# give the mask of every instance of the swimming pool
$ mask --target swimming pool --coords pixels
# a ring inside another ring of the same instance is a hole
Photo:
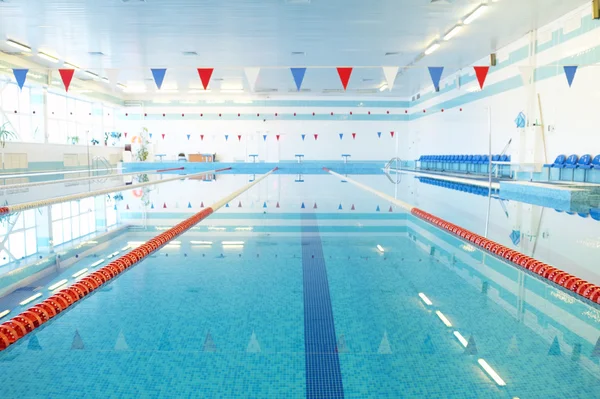
[[[355,398],[587,398],[599,388],[600,328],[599,307],[526,271],[519,269],[351,184],[328,174],[304,176],[273,174],[182,235],[2,352],[1,397],[144,397],[263,398],[268,397]],[[14,315],[48,296],[48,287],[65,279],[73,282],[109,262],[108,255],[129,251],[253,179],[250,175],[219,175],[215,181],[177,181],[158,185],[148,196],[146,205],[128,191],[118,206],[121,222],[133,226],[110,238],[97,250],[20,295],[43,294],[20,308],[11,295]],[[479,233],[510,246],[514,222],[510,215],[540,212],[523,203],[498,204],[499,200],[425,184],[407,175],[394,185],[382,174],[349,177]],[[572,260],[567,266],[595,283],[595,269],[588,267],[596,252],[581,243],[594,239],[593,226],[567,238],[546,218],[548,241],[519,234],[528,251],[536,241],[536,257],[553,257],[558,250],[552,239],[561,236]],[[546,210],[560,224],[595,222]],[[538,219],[519,224],[537,228]],[[575,254],[580,246],[591,251]]]

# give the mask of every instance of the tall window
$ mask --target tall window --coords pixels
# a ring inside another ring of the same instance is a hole
[[[77,201],[73,201],[52,205],[52,222],[53,244],[59,245],[89,234],[96,231],[95,224],[94,198],[90,197]]]
[[[0,220],[0,266],[35,254],[37,249],[35,214],[36,210],[32,209],[17,214]]]
[[[21,91],[15,83],[10,82],[0,86],[0,111],[0,125],[9,122],[7,128],[19,137],[15,141],[38,142],[43,142],[43,94],[41,89],[33,89],[25,85]]]
[[[116,202],[112,196],[108,195],[107,194],[106,201],[106,227],[110,227],[117,224],[117,215]]]

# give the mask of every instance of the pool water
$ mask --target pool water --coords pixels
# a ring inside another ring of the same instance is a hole
[[[361,189],[325,174],[305,178],[303,183],[295,183],[296,176],[273,175],[243,195],[241,210],[234,201],[168,245],[0,354],[0,394],[2,398],[186,398],[591,398],[600,387],[600,308],[477,249]],[[145,219],[144,229],[128,229],[97,251],[45,281],[39,292],[48,293],[47,286],[93,264],[127,245],[138,245],[159,233],[162,228],[191,215],[193,209],[167,210]],[[197,191],[207,189],[188,181],[167,183],[158,191],[206,196],[206,203],[245,184],[249,176],[232,175],[212,183],[212,194]],[[410,177],[393,186],[383,176],[360,176],[362,182],[409,202],[416,200],[415,193],[429,189]],[[464,218],[465,227],[482,230],[481,215],[488,203],[473,202],[473,210],[480,218]],[[135,224],[135,212],[122,210],[121,218]],[[491,228],[491,233],[507,239],[507,227]],[[443,201],[436,195],[418,197],[422,203]],[[486,373],[482,364],[491,366],[501,383]],[[463,205],[474,200],[462,193]]]

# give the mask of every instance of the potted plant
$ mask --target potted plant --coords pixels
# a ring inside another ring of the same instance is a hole
[[[67,138],[67,142],[69,142],[74,145],[78,144],[79,142],[79,136],[68,136]]]
[[[140,134],[141,141],[140,146],[136,153],[136,157],[138,161],[142,161],[142,162],[147,160],[149,155],[148,146],[149,142],[148,137],[148,130],[145,126],[143,129],[142,127],[142,131]]]
[[[13,132],[9,130],[8,129],[9,122],[6,122],[0,126],[0,145],[4,148],[7,140],[16,139],[18,136]]]
[[[94,138],[94,139],[91,140],[92,145],[94,145],[94,146],[99,144],[99,141],[98,140]]]

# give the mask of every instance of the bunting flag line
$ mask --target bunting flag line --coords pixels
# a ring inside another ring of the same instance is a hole
[[[186,207],[191,208],[192,208],[191,202],[188,202],[188,206]]]
[[[238,141],[242,141],[241,140],[242,135],[238,135],[237,138],[238,136]]]
[[[314,139],[317,140],[318,138],[318,134],[314,134]]]
[[[315,201],[313,208],[314,209],[318,209],[317,204]]]
[[[382,137],[381,136],[381,132],[377,132],[378,138]]]
[[[302,85],[306,70],[306,68],[290,68],[292,74],[297,88],[297,91],[300,91]]]
[[[22,90],[25,82],[26,81],[26,77],[29,70],[27,69],[13,69],[13,73],[14,75],[19,88]]]
[[[301,207],[301,209],[305,209],[305,205],[304,202],[302,202]]]
[[[434,85],[435,91],[438,92],[440,91],[439,85],[443,71],[444,67],[428,67],[431,78]]]
[[[207,90],[214,68],[197,68],[198,73],[203,86],[204,90]]]
[[[279,200],[276,204],[276,208],[280,208]]]
[[[114,90],[115,89],[118,82],[119,71],[118,69],[110,68],[105,68],[104,71],[109,82],[110,87]]]
[[[394,132],[392,131],[391,130],[390,134],[393,139],[394,136]]]
[[[253,68],[245,68],[244,71],[252,92],[254,92],[256,83],[257,83],[258,76],[260,72],[260,68],[256,67],[251,67]]]
[[[163,209],[166,209],[167,208],[166,201],[163,205]]]
[[[303,141],[305,140],[305,136],[307,135],[303,134],[302,133],[301,137]]]
[[[226,141],[228,141],[228,135],[226,135],[224,136]]]
[[[533,82],[533,74],[534,68],[531,66],[518,66],[521,77],[524,86],[528,86],[529,84]]]
[[[263,141],[266,141],[267,137],[267,135],[263,135]]]
[[[346,90],[352,73],[353,68],[349,67],[338,67],[337,70],[339,76],[344,90]]]
[[[151,133],[149,133],[149,139],[152,139],[153,134]]]
[[[128,133],[126,132],[123,133],[125,138],[126,138]]]
[[[189,134],[187,134],[187,139],[190,140],[191,135]]]
[[[67,93],[74,74],[74,69],[59,69],[59,73],[63,82],[65,89]]]
[[[339,133],[339,137],[341,141],[343,138],[343,133]]]
[[[263,204],[263,208],[267,208],[267,204],[265,201]]]
[[[276,136],[277,141],[281,140],[280,139],[280,135],[279,134],[277,135]]]
[[[356,137],[356,133],[352,133],[352,138],[355,139]]]
[[[338,210],[342,210],[343,208],[342,209],[342,204],[340,203],[338,207]]]
[[[376,212],[380,212],[380,208],[379,205],[377,205]]]
[[[163,83],[166,72],[167,69],[163,68],[158,68],[160,69],[151,69],[152,74],[156,85],[159,90],[160,90]]]
[[[386,79],[388,90],[391,91],[393,87],[398,73],[399,67],[395,66],[391,66],[386,67],[382,67],[385,79]]]
[[[165,136],[164,132],[163,134],[161,134],[163,141],[165,137]]]
[[[476,66],[472,67],[474,68],[479,85],[482,90],[489,71],[490,66]]]
[[[202,142],[204,138],[204,135],[202,134],[200,136]]]
[[[564,66],[564,70],[569,86],[570,87],[571,87],[576,73],[578,67],[576,66]]]

